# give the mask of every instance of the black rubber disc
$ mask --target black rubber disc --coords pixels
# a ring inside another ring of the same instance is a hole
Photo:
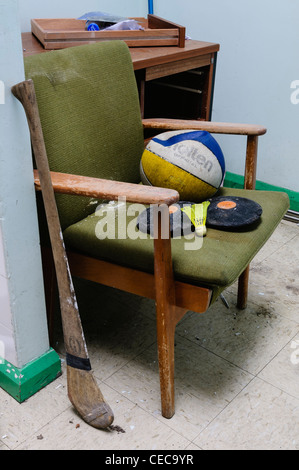
[[[181,201],[177,203],[170,206],[170,233],[172,237],[190,234],[194,230],[194,226],[189,218],[185,213],[181,211],[181,208],[188,205],[193,205],[194,203],[186,201]],[[153,208],[151,207],[144,211],[138,216],[137,223],[137,227],[140,231],[153,235],[154,225],[154,215]]]
[[[207,213],[207,226],[218,228],[234,228],[247,226],[257,221],[260,217],[262,213],[262,207],[257,203],[247,198],[223,196],[219,197],[211,198]]]

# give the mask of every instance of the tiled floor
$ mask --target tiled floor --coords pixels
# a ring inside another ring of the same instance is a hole
[[[124,450],[145,449],[152,450],[277,449],[299,449],[299,226],[284,220],[252,264],[248,307],[246,311],[236,310],[236,285],[224,292],[230,308],[226,308],[220,299],[206,314],[200,315],[191,312],[186,315],[176,329],[176,415],[170,420],[161,418],[157,358],[156,351],[154,302],[84,282],[76,282],[78,300],[93,368],[103,394],[115,413],[115,423],[125,432],[95,430],[81,421],[74,411],[67,397],[65,374],[32,397],[21,405],[0,389],[0,450],[19,449],[102,449]],[[58,333],[56,347],[63,360],[63,342]]]

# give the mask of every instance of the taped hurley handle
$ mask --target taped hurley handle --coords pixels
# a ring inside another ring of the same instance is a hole
[[[28,122],[33,150],[38,170],[49,231],[55,266],[59,293],[65,347],[66,351],[67,375],[68,395],[71,402],[83,419],[93,427],[101,429],[107,428],[112,423],[114,418],[112,410],[105,401],[93,375],[87,350],[76,298],[65,249],[51,178],[36,98],[33,81],[27,80],[12,87],[12,93],[23,105]]]

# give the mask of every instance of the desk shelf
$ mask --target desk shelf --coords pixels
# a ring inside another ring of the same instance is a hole
[[[205,104],[206,93],[205,92],[207,84],[209,72],[209,66],[204,66],[206,67],[189,70],[147,82],[145,86],[145,118],[155,117],[159,117],[185,119],[200,119],[207,120],[207,104]]]

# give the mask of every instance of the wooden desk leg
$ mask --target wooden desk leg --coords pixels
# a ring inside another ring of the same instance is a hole
[[[139,96],[141,117],[144,118],[145,114],[145,71],[143,70],[137,70],[139,71],[135,71],[135,75]]]
[[[250,269],[249,264],[246,269],[244,271],[239,278],[238,283],[237,307],[240,309],[245,309],[247,306],[248,291],[249,275],[249,271]]]
[[[205,79],[205,83],[203,89],[202,102],[200,115],[200,119],[210,121],[212,116],[212,109],[214,88],[217,52],[211,56],[211,61],[208,72],[204,72],[206,76]]]

